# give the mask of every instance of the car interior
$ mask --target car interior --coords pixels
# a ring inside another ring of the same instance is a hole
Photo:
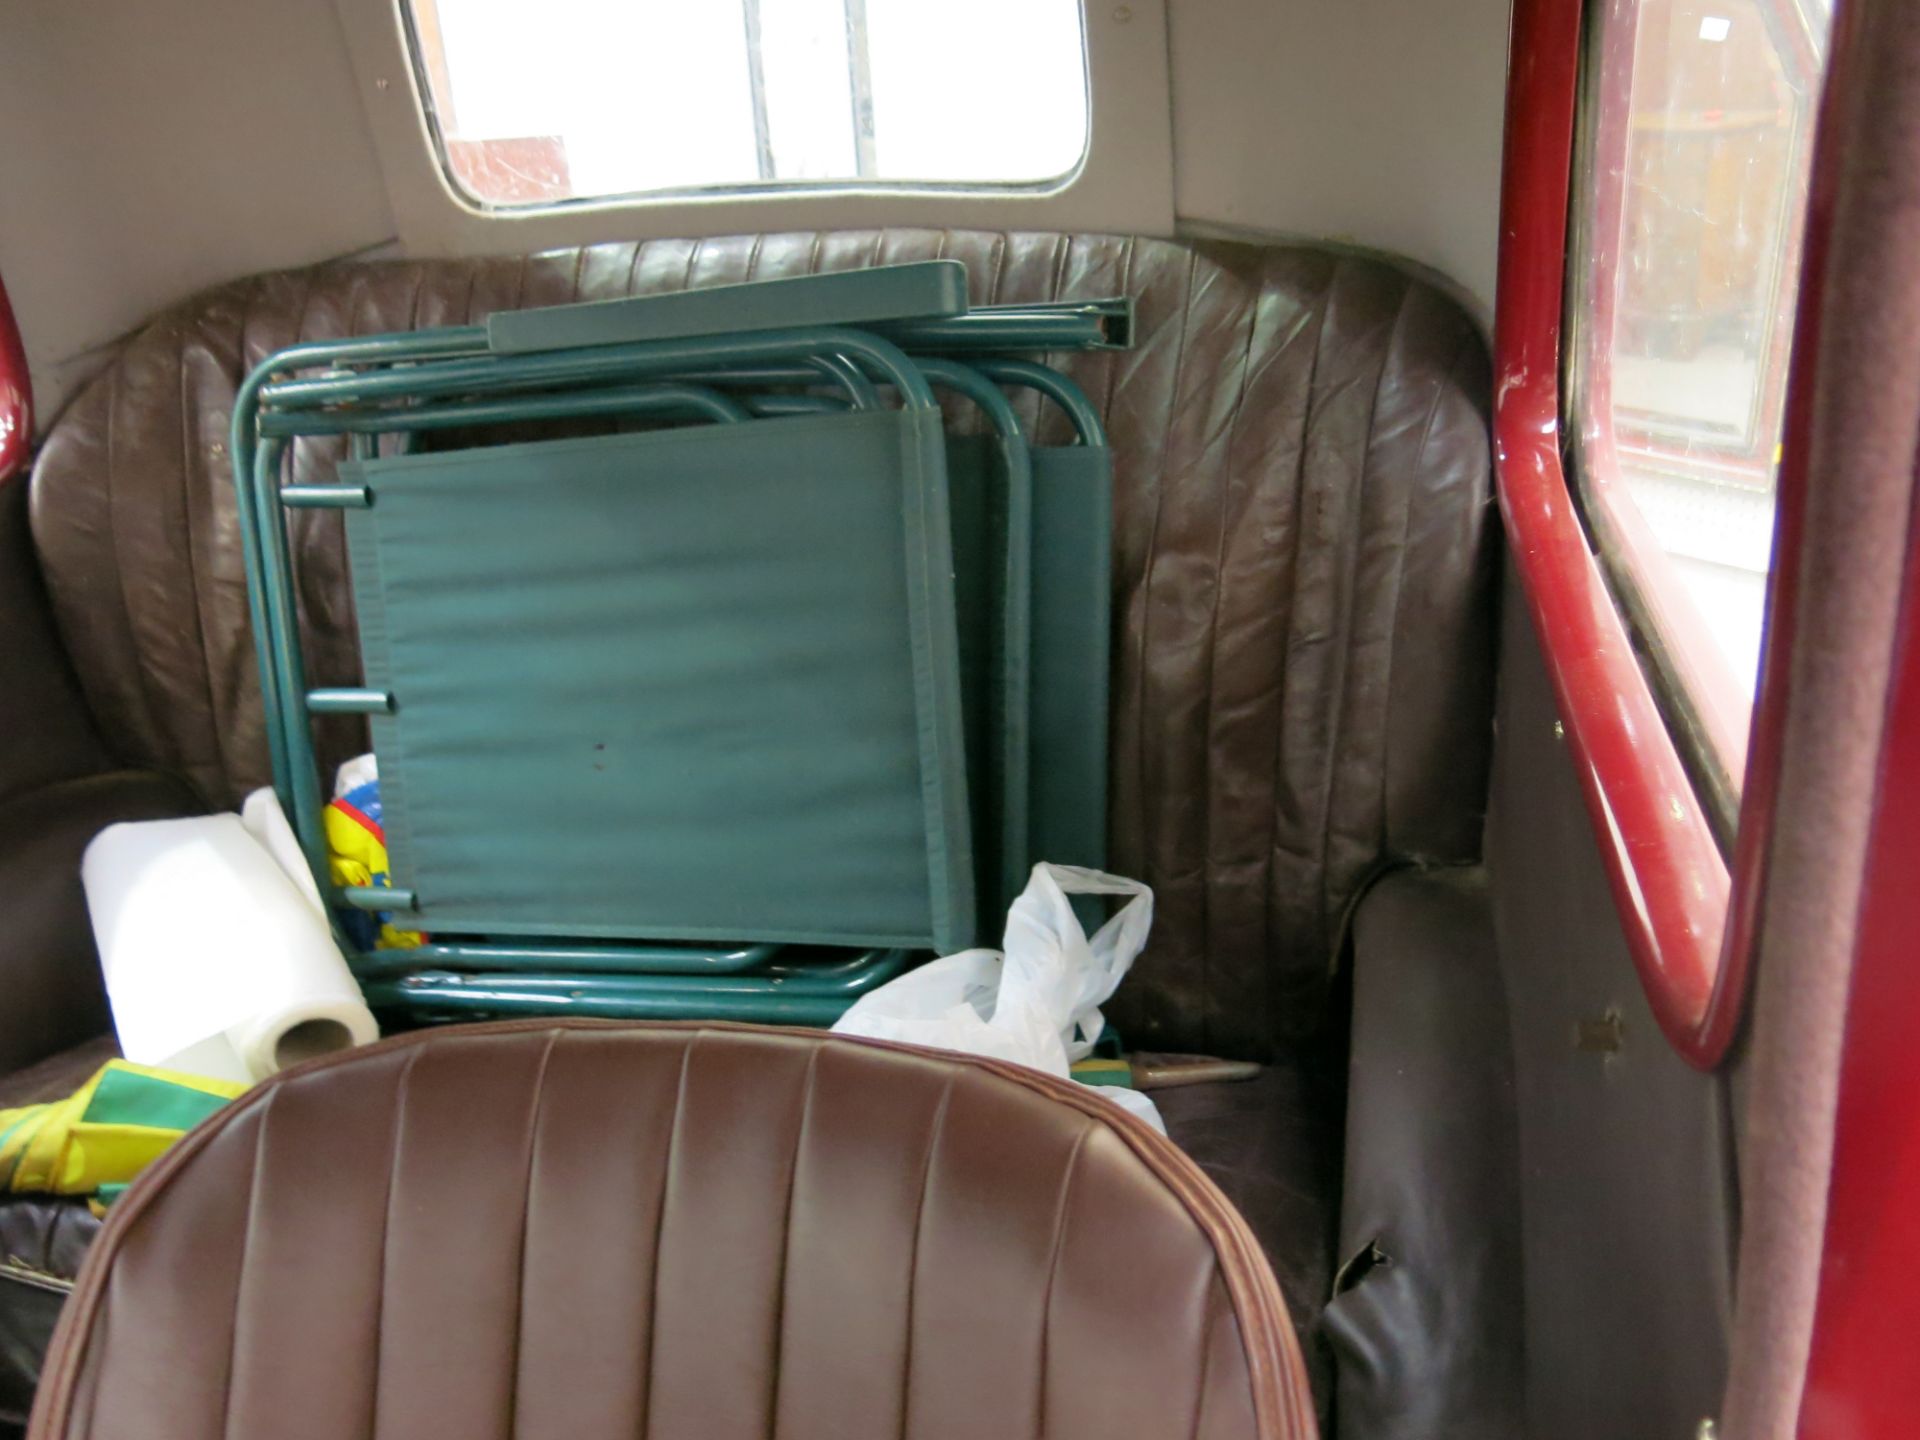
[[[981,840],[1007,756],[965,746],[981,923],[932,894],[932,928],[516,928],[418,902],[430,949],[347,952],[384,1040],[296,1066],[218,1109],[118,1198],[0,1187],[0,1436],[1195,1435],[1403,1440],[1896,1434],[1807,1421],[1841,1084],[1892,744],[1911,495],[1915,284],[1897,236],[1919,193],[1920,25],[1873,0],[1499,0],[990,0],[957,12],[902,0],[202,0],[166,6],[26,2],[0,20],[0,351],[0,588],[0,1174],[8,1109],[60,1101],[133,1050],[91,870],[109,826],[224,816],[277,789],[303,845],[307,787],[371,751],[423,857],[435,817],[434,655],[403,640],[431,556],[478,678],[585,739],[599,674],[547,670],[574,605],[598,652],[645,648],[653,626],[595,617],[645,554],[712,615],[747,614],[800,554],[821,593],[864,576],[860,493],[795,439],[753,452],[785,493],[716,509],[684,576],[666,541],[681,491],[571,524],[558,470],[521,510],[403,509],[407,465],[427,499],[499,452],[870,421],[872,382],[761,364],[757,380],[706,358],[632,371],[742,397],[699,425],[534,405],[560,381],[488,380],[512,317],[653,316],[683,293],[839,276],[956,276],[967,323],[1099,321],[1086,343],[946,341],[870,327],[927,373],[948,475],[1014,434],[1043,498],[1047,460],[1104,435],[1111,501],[1088,521],[1104,574],[1090,640],[1050,639],[1048,568],[1073,564],[1036,497],[1031,565],[1035,693],[1077,697],[1098,735],[1085,854]],[[1093,1015],[1162,1134],[1080,1085],[1007,1062],[819,1035],[867,985],[956,950],[1016,948],[1001,919],[1035,861],[1087,866],[1151,889],[1146,947]],[[837,989],[773,966],[795,1006],[596,1003],[577,954],[609,936],[910,951]],[[696,838],[611,832],[508,775],[518,752],[474,740],[492,863],[545,904],[605,856],[604,893],[706,860]],[[763,784],[883,754],[846,751],[777,669],[669,729],[796,737]],[[190,949],[272,944],[211,893],[178,896]],[[716,852],[713,905],[779,899],[752,848]],[[781,632],[825,674],[859,626],[818,612]],[[352,418],[390,393],[385,421],[446,399],[470,408],[392,444]],[[927,763],[926,672],[916,628],[901,764]],[[930,594],[951,583],[972,704],[959,510]],[[484,947],[559,945],[516,995]],[[855,829],[859,799],[809,801],[804,818]],[[470,913],[516,917],[511,884]]]

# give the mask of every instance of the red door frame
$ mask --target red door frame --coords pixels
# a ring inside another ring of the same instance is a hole
[[[24,349],[4,284],[0,278],[0,484],[25,467],[32,441],[33,419],[31,383]]]
[[[1775,806],[1809,470],[1807,444],[1840,136],[1823,112],[1811,190],[1777,506],[1767,626],[1731,887],[1580,524],[1561,464],[1560,348],[1572,134],[1580,64],[1581,0],[1516,0],[1511,41],[1496,338],[1496,460],[1501,508],[1636,967],[1665,1033],[1693,1064],[1717,1064],[1739,1024]],[[1914,1434],[1920,1411],[1920,1370],[1910,1353],[1920,1322],[1920,978],[1913,938],[1920,930],[1920,891],[1911,878],[1920,847],[1920,512],[1916,513],[1902,588],[1901,618],[1846,1023],[1821,1276],[1798,1433],[1802,1440],[1893,1440]],[[1860,68],[1858,9],[1877,0],[1841,0],[1836,12],[1825,104],[1830,108]]]
[[[1516,0],[1511,37],[1496,302],[1494,431],[1497,490],[1509,540],[1634,964],[1660,1027],[1682,1055],[1701,1067],[1717,1064],[1734,1030],[1745,966],[1720,959],[1731,891],[1728,872],[1584,530],[1563,470],[1560,390],[1569,185],[1582,30],[1581,0]]]
[[[1661,1030],[1690,1064],[1709,1069],[1723,1058],[1742,1022],[1782,740],[1807,459],[1800,441],[1810,386],[1796,386],[1787,397],[1788,435],[1776,484],[1775,563],[1768,585],[1768,621],[1745,767],[1741,818],[1730,875],[1582,524],[1563,466],[1561,352],[1575,103],[1579,89],[1583,26],[1581,0],[1516,0],[1511,43],[1495,339],[1497,488],[1508,535],[1634,964]],[[1818,333],[1817,287],[1802,287],[1794,344],[1796,355],[1810,355]],[[1801,256],[1808,273],[1817,273],[1825,255],[1818,209],[1811,212]]]

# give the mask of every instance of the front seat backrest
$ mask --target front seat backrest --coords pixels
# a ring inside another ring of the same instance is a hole
[[[799,1032],[741,1027],[529,1022],[413,1034],[278,1075],[189,1136],[115,1206],[60,1325],[29,1434],[32,1440],[365,1440],[441,1436],[472,1440],[1080,1440],[1307,1440],[1316,1432],[1298,1353],[1270,1272],[1243,1223],[1209,1181],[1165,1139],[1085,1090],[1014,1066]]]

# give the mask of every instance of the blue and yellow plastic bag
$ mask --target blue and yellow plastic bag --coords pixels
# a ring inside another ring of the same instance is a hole
[[[389,887],[392,881],[383,828],[379,784],[365,758],[342,767],[342,786],[323,812],[323,827],[329,854],[330,878],[337,887]],[[399,929],[392,924],[390,913],[374,915],[350,914],[342,917],[351,939],[364,950],[418,947],[426,937],[419,932]]]

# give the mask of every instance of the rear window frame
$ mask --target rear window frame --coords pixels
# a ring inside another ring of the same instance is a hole
[[[466,256],[528,252],[615,240],[674,239],[792,231],[860,231],[893,227],[1112,233],[1170,236],[1175,232],[1171,87],[1165,0],[1135,0],[1117,8],[1082,2],[1084,65],[1090,111],[1087,143],[1078,169],[1060,181],[985,189],[974,183],[775,185],[504,206],[479,204],[449,182],[429,115],[426,88],[416,71],[404,0],[334,0],[354,69],[374,151],[384,180],[399,248],[409,253]]]
[[[491,200],[475,193],[458,172],[450,147],[454,140],[442,123],[430,59],[420,37],[415,0],[394,0],[422,116],[445,184],[467,207],[484,214],[507,214],[564,209],[712,200],[770,198],[796,194],[824,197],[840,194],[999,196],[1047,196],[1063,192],[1081,176],[1093,147],[1094,111],[1089,31],[1091,20],[1087,0],[1079,0],[1081,40],[1080,69],[1086,113],[1086,133],[1078,158],[1065,172],[1035,180],[888,180],[881,178],[734,180],[703,184],[514,201]]]

